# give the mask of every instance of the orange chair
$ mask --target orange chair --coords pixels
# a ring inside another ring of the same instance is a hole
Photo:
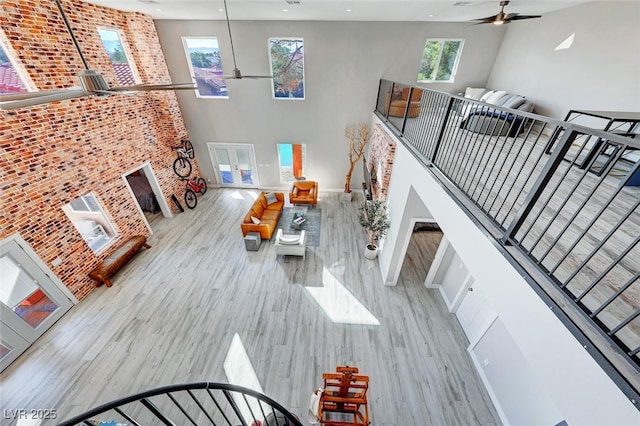
[[[291,204],[304,204],[315,205],[317,204],[318,188],[318,183],[314,181],[295,181],[289,194],[289,200]]]
[[[391,94],[391,87],[390,89],[385,102],[385,106],[388,105],[388,115],[395,117],[403,117],[405,113],[405,110],[407,110],[407,118],[414,118],[419,115],[421,107],[421,99],[423,91],[417,88],[414,88],[409,101],[409,99],[410,87],[406,87],[400,92]],[[409,102],[409,108],[407,109],[407,103]],[[391,101],[389,105],[389,100]]]
[[[346,366],[338,366],[335,373],[323,373],[323,386],[324,390],[320,398],[318,413],[319,424],[328,426],[365,425],[369,425],[369,420],[368,405],[366,393],[368,388],[369,378],[368,376],[358,374],[358,368]]]

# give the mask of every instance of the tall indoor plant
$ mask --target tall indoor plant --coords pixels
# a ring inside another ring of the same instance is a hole
[[[350,165],[345,178],[344,193],[344,199],[351,200],[352,198],[352,192],[350,184],[353,171],[357,163],[361,158],[364,153],[365,148],[371,136],[370,126],[364,122],[357,125],[352,124],[348,124],[345,129],[345,136],[349,142],[349,148],[348,157]]]
[[[386,201],[382,200],[366,200],[359,213],[359,222],[365,229],[368,233],[369,238],[369,242],[366,247],[365,256],[368,259],[374,259],[377,254],[377,244],[379,240],[385,236],[390,224],[388,210]]]

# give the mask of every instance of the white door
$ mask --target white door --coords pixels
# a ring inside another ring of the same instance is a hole
[[[66,312],[70,309],[73,303],[50,277],[15,240],[8,239],[2,242],[0,249],[0,329],[0,368],[4,369],[21,353],[59,319]]]
[[[253,145],[249,144],[228,144],[208,143],[209,153],[219,186],[224,187],[239,187],[256,188],[259,186]]]
[[[470,281],[470,285],[466,294],[459,307],[455,313],[472,347],[478,341],[497,317],[497,315],[484,296],[480,288],[475,288],[475,280],[471,277],[467,277]]]

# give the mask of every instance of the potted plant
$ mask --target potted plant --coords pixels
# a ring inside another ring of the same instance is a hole
[[[349,148],[348,157],[350,165],[346,175],[344,188],[343,199],[348,201],[352,200],[352,193],[350,184],[353,171],[356,165],[364,153],[364,150],[370,138],[371,134],[369,125],[366,123],[361,123],[357,125],[348,124],[345,129],[345,136],[349,142]]]
[[[366,200],[359,213],[359,222],[365,229],[368,233],[370,239],[365,251],[365,257],[368,259],[374,259],[377,254],[377,242],[385,236],[390,224],[386,201],[382,200]]]

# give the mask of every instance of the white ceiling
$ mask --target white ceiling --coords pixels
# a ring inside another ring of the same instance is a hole
[[[496,15],[500,10],[499,0],[468,0],[464,1],[416,0],[394,0],[390,1],[376,0],[227,0],[230,20],[275,20],[316,21],[320,20],[347,21],[464,21]],[[205,19],[224,19],[223,0],[83,0],[87,2],[125,11],[137,11],[150,15],[155,19],[177,19],[182,20]],[[504,10],[508,13],[516,13],[530,15],[539,15],[596,0],[513,0]]]

